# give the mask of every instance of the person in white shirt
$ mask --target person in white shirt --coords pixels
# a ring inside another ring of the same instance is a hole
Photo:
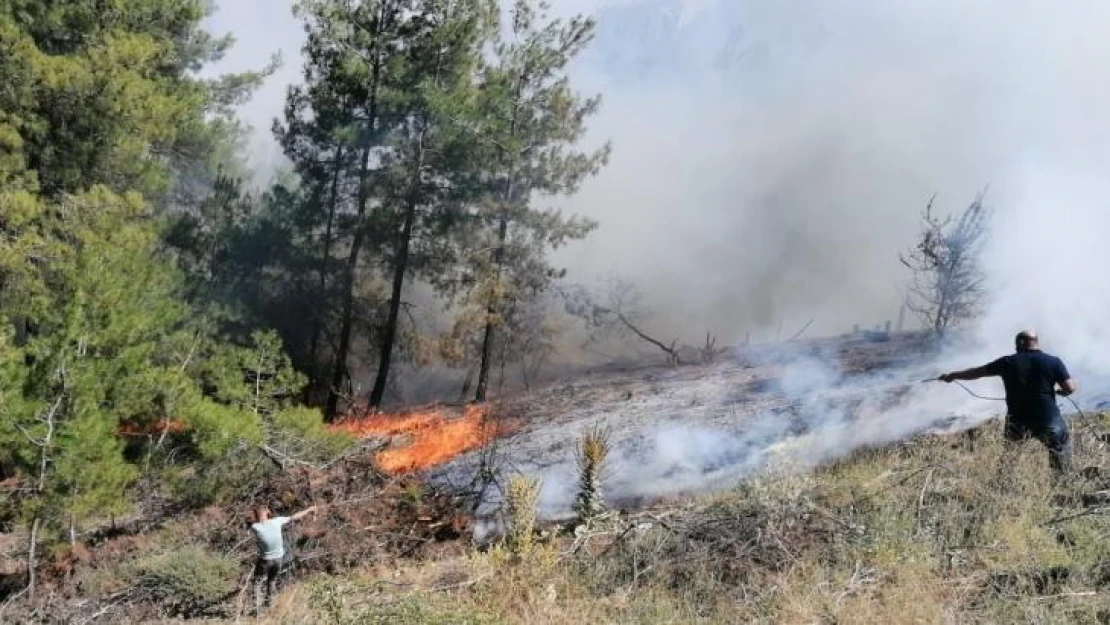
[[[258,606],[262,582],[266,585],[265,598],[265,606],[270,606],[285,553],[283,535],[283,526],[288,523],[297,521],[316,510],[316,505],[289,516],[273,516],[268,507],[259,505],[254,512],[254,522],[250,527],[256,539],[259,553],[254,572],[255,582],[255,605]]]

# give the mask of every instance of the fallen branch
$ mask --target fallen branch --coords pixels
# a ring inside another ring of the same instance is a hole
[[[1079,591],[1077,592],[1069,592],[1037,597],[1033,597],[1034,600],[1048,600],[1061,598],[1092,597],[1100,594],[1096,591]]]
[[[294,458],[267,445],[258,445],[257,447],[263,454],[268,459],[280,470],[285,471],[288,465],[306,466],[315,469],[320,468],[311,463]]]
[[[457,583],[438,586],[427,589],[426,592],[442,592],[450,590],[458,590],[472,586],[487,580],[493,576],[493,573],[488,573],[486,574],[472,579]]]
[[[303,460],[264,444],[256,446],[260,452],[280,470],[285,471],[291,466],[303,466],[319,471],[325,471],[336,464],[348,459],[353,455],[361,453],[372,453],[385,447],[387,443],[380,439],[372,438],[361,442],[339,456],[327,462],[318,464]]]
[[[619,321],[628,329],[641,339],[657,347],[667,354],[670,364],[675,365],[679,365],[683,364],[675,347],[677,340],[672,342],[669,347],[658,340],[648,335],[633,324],[620,310],[616,310],[615,313]]]
[[[88,625],[106,614],[111,609],[118,605],[119,601],[104,604],[99,610],[98,610],[78,623],[78,625]]]
[[[251,567],[248,572],[244,581],[237,594],[236,605],[236,623],[240,622],[243,612],[243,600],[246,593],[250,588],[254,575],[254,567]]]
[[[1077,519],[1083,517],[1110,513],[1110,508],[1094,508],[1078,513],[1054,518],[1044,523],[1044,526],[1048,526],[1063,522]]]
[[[798,339],[811,327],[815,320],[811,319],[795,334],[786,342],[792,342]]]

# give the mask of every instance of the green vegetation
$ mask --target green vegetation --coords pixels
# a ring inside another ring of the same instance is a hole
[[[0,284],[0,475],[5,487],[0,513],[3,531],[25,533],[26,598],[36,602],[36,577],[53,545],[74,544],[125,517],[155,522],[161,510],[250,498],[267,470],[326,463],[351,443],[323,426],[355,399],[351,371],[369,367],[378,374],[368,399],[375,407],[385,401],[395,361],[426,362],[438,352],[432,329],[418,326],[405,301],[414,282],[429,288],[468,325],[442,344],[475,346],[441,354],[456,364],[482,363],[481,396],[494,354],[493,326],[512,326],[505,304],[539,296],[557,273],[545,260],[547,251],[590,230],[584,222],[532,206],[534,193],[569,193],[605,159],[574,151],[597,100],[579,101],[570,88],[564,66],[591,38],[589,20],[551,21],[529,1],[513,6],[515,42],[500,41],[500,5],[487,0],[304,0],[295,10],[308,29],[303,84],[290,89],[284,118],[273,129],[293,166],[266,190],[245,187],[244,131],[234,111],[277,66],[206,80],[197,71],[220,59],[234,42],[201,27],[213,5],[206,0],[76,1],[15,0],[0,7]],[[480,290],[480,316],[465,310]]]
[[[182,549],[150,558],[140,564],[139,584],[157,601],[171,611],[187,616],[200,613],[223,600],[236,589],[239,564],[237,560],[229,557],[210,553],[200,547],[190,546]]]

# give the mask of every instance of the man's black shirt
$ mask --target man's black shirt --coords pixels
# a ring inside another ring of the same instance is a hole
[[[1002,377],[1004,383],[1009,416],[1014,422],[1034,428],[1046,426],[1061,416],[1056,401],[1055,385],[1071,378],[1061,359],[1038,350],[1026,350],[1000,358],[986,365],[984,369],[989,375]]]

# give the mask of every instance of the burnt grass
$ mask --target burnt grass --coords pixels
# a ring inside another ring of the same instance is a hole
[[[1110,416],[1099,414],[1075,421],[1077,475],[1054,486],[1044,450],[1032,442],[1007,456],[997,422],[982,426],[975,437],[926,435],[883,448],[861,451],[809,473],[765,476],[713,496],[641,502],[587,528],[550,522],[538,529],[539,550],[523,557],[496,546],[456,558],[444,558],[305,583],[292,592],[287,608],[269,622],[292,623],[299,619],[351,623],[394,622],[435,623],[847,623],[870,622],[897,623],[1096,623],[1110,620],[1110,510],[1082,495],[1107,490],[1106,472],[1110,451],[1100,440],[1101,432],[1110,431]],[[309,608],[327,599],[331,612]]]

